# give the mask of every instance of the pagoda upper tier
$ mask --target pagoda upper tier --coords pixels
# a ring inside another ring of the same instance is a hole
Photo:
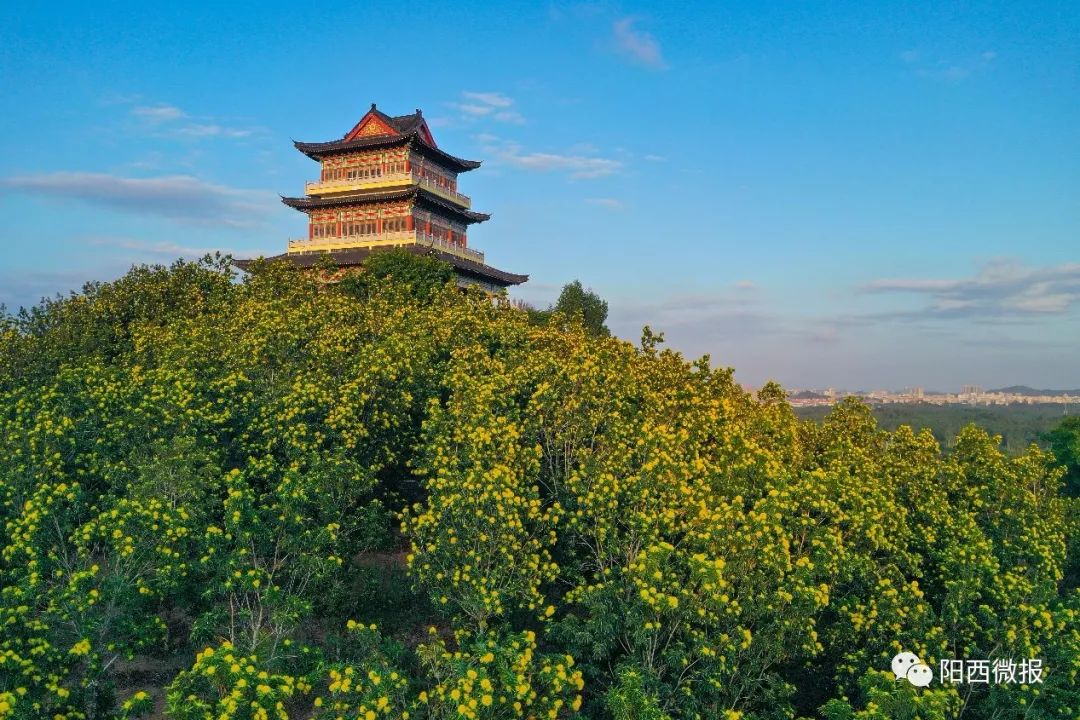
[[[420,186],[426,190],[464,208],[471,207],[471,199],[457,191],[457,174],[478,168],[481,162],[458,158],[439,149],[420,109],[411,115],[393,117],[379,111],[373,103],[370,110],[341,140],[316,143],[293,141],[296,148],[321,164],[320,179],[305,184],[305,193],[310,196],[334,195],[369,190],[381,190],[410,184]]]
[[[527,281],[527,277],[487,267],[483,253],[468,246],[467,227],[490,219],[488,214],[471,211],[471,199],[458,191],[458,174],[478,168],[482,163],[453,156],[439,148],[419,108],[413,115],[389,116],[374,105],[342,139],[320,143],[294,142],[296,148],[321,164],[319,179],[305,183],[305,197],[282,197],[284,204],[309,215],[308,237],[289,241],[286,254],[276,257],[310,267],[322,254],[342,266],[359,264],[369,252],[400,246],[412,252],[436,254],[453,265],[462,284],[479,284],[493,290]]]

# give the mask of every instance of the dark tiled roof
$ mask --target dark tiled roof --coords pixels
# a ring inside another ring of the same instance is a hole
[[[410,252],[420,255],[430,255],[450,264],[459,275],[481,280],[505,287],[525,283],[528,279],[528,275],[516,274],[500,270],[487,265],[419,245],[404,246]],[[313,267],[327,259],[341,267],[358,266],[374,252],[386,251],[390,248],[360,248],[323,252],[283,254],[265,259],[269,261],[285,261],[300,267]],[[245,260],[234,260],[234,264],[241,269],[246,270],[254,260]]]
[[[388,147],[409,143],[420,153],[430,157],[457,172],[463,172],[480,167],[482,162],[462,159],[431,146],[418,139],[415,132],[408,135],[392,136],[367,136],[348,141],[342,140],[319,143],[309,143],[294,141],[294,146],[299,150],[313,159],[317,159],[326,154],[371,148]]]
[[[421,113],[418,109],[415,114],[394,117],[390,119],[390,124],[398,130],[402,135],[408,135],[418,131],[423,123],[423,118]]]
[[[348,140],[340,140],[317,143],[294,141],[294,146],[299,150],[315,160],[325,154],[371,148],[390,147],[409,142],[418,152],[435,160],[458,172],[463,172],[480,167],[481,162],[463,159],[449,154],[428,143],[422,130],[425,123],[420,111],[410,115],[392,117],[380,111],[373,105],[370,112],[374,114],[382,121],[398,131],[399,135],[385,135],[363,136]]]
[[[282,197],[282,201],[285,205],[301,211],[315,208],[332,207],[362,203],[383,202],[414,198],[420,204],[436,211],[450,214],[468,224],[482,222],[490,219],[490,214],[474,212],[460,207],[418,186],[412,186],[406,189],[383,192],[371,192],[330,197]]]

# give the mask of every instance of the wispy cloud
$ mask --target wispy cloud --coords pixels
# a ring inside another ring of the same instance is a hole
[[[493,120],[497,122],[515,124],[525,124],[525,118],[519,111],[514,108],[514,100],[504,94],[497,92],[462,91],[461,95],[464,100],[447,103],[448,106],[458,111],[460,119],[468,121],[483,118]]]
[[[195,138],[221,137],[226,138],[241,138],[250,136],[253,131],[246,129],[240,129],[224,127],[217,124],[208,124],[194,123],[176,129],[176,134],[183,136]]]
[[[667,68],[667,63],[663,56],[660,45],[654,36],[647,32],[635,28],[636,18],[632,17],[623,17],[614,22],[612,28],[614,45],[616,52],[633,62],[649,68],[658,70]]]
[[[149,106],[136,106],[131,110],[131,114],[137,117],[145,119],[153,123],[158,123],[171,121],[180,119],[185,117],[185,113],[179,108],[168,104],[161,104]]]
[[[502,93],[494,92],[485,92],[463,91],[462,95],[466,98],[495,108],[508,108],[513,105],[513,100]]]
[[[194,177],[182,175],[151,178],[131,178],[99,173],[73,172],[57,172],[0,179],[0,190],[53,198],[78,200],[89,204],[129,213],[153,215],[181,222],[240,227],[260,225],[278,206],[272,192],[233,188],[206,182]]]
[[[592,198],[586,198],[585,202],[589,204],[610,209],[620,209],[624,207],[624,203],[619,199],[607,197],[596,197]]]
[[[1067,313],[1080,302],[1080,262],[1038,267],[1028,267],[1007,258],[984,263],[974,277],[942,279],[912,278],[881,279],[863,284],[859,289],[864,293],[903,293],[925,298],[927,304],[908,315],[921,318],[960,318],[1009,321],[1021,316],[1058,315]]]
[[[198,258],[215,251],[225,254],[234,254],[232,250],[189,246],[167,241],[150,241],[125,237],[99,236],[92,236],[85,239],[89,244],[99,246],[116,248],[154,257],[171,259],[180,258]]]
[[[159,103],[160,104],[136,105],[130,111],[132,116],[153,128],[155,132],[174,137],[194,139],[218,138],[233,139],[246,138],[254,133],[254,129],[228,127],[213,119],[205,117],[199,118],[194,117],[180,108],[171,104]]]
[[[570,152],[566,153],[532,152],[524,150],[520,144],[488,134],[483,134],[476,137],[484,146],[483,150],[499,162],[526,170],[540,172],[565,172],[571,179],[594,179],[612,175],[624,167],[621,161],[592,154]]]
[[[957,58],[940,58],[927,57],[925,53],[917,49],[908,49],[899,53],[899,59],[919,76],[949,82],[959,82],[967,79],[977,72],[988,69],[997,57],[997,53],[991,50],[987,50],[973,56]]]

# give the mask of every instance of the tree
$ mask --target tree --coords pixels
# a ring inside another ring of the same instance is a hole
[[[365,297],[371,292],[373,286],[389,278],[410,289],[411,294],[423,300],[430,300],[435,293],[452,281],[455,272],[449,264],[430,255],[417,255],[403,249],[393,249],[386,251],[375,252],[363,262],[363,272],[346,275],[341,284],[349,292]]]
[[[945,454],[931,433],[883,429],[856,399],[839,404],[821,424],[798,421],[779,385],[748,393],[705,359],[690,363],[647,328],[640,347],[602,335],[604,302],[574,282],[549,323],[533,324],[525,312],[458,289],[429,260],[386,253],[355,283],[331,283],[278,262],[257,263],[239,284],[215,260],[144,269],[0,322],[0,720],[135,720],[163,704],[168,718],[487,720],[521,718],[632,720],[699,717],[738,720],[945,718],[961,705],[966,720],[1050,720],[1075,716],[1080,700],[1080,593],[1075,591],[1080,543],[1080,499],[1060,495],[1063,456],[1032,447],[1015,456],[1002,452],[999,437],[966,427]],[[1041,658],[1047,671],[1042,684],[920,688],[894,682],[888,664],[902,648],[935,667],[942,658]],[[379,583],[375,567],[410,575],[411,582]],[[194,658],[181,673],[172,660]]]
[[[1054,429],[1044,435],[1042,439],[1046,442],[1057,460],[1065,468],[1064,485],[1064,494],[1073,497],[1080,497],[1080,416],[1073,416],[1065,419]]]
[[[579,279],[565,285],[553,309],[555,311],[563,314],[570,318],[580,319],[588,331],[593,335],[602,336],[611,335],[605,324],[608,313],[608,303],[591,289],[585,289]]]

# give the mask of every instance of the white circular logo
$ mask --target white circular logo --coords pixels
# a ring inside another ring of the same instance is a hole
[[[896,680],[905,679],[917,687],[928,687],[933,678],[933,672],[931,668],[920,660],[914,653],[904,651],[899,653],[892,659],[891,668]]]

